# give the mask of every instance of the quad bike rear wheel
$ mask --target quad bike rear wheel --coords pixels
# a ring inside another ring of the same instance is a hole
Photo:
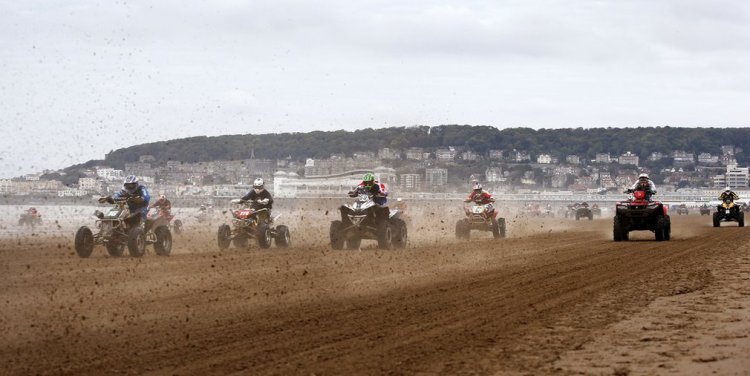
[[[261,222],[257,228],[257,235],[256,235],[260,248],[265,249],[270,248],[272,240],[271,230],[268,224]]]
[[[740,227],[744,227],[744,212],[739,212],[738,215],[738,226]]]
[[[77,254],[82,258],[88,258],[93,251],[94,245],[94,240],[92,231],[86,226],[81,226],[77,231],[75,237],[75,249]]]
[[[129,231],[128,236],[128,250],[131,257],[141,257],[145,254],[146,242],[144,230],[139,227],[134,227]]]
[[[654,232],[655,234],[655,240],[657,241],[661,241],[665,240],[664,237],[666,230],[666,222],[664,217],[660,216],[657,220]]]
[[[278,225],[276,229],[275,243],[277,247],[285,248],[290,246],[291,242],[290,233],[288,227],[284,225]]]
[[[223,224],[219,226],[217,234],[217,241],[219,249],[222,250],[227,249],[231,243],[232,239],[231,238],[231,230],[230,226],[226,224]]]
[[[378,227],[377,235],[378,247],[380,249],[387,250],[392,248],[393,235],[391,227],[387,221],[381,221]]]
[[[393,235],[392,243],[395,249],[402,249],[406,247],[408,238],[408,232],[406,224],[401,218],[397,218],[393,220],[392,219]]]
[[[627,240],[628,240],[620,219],[620,218],[616,216],[613,221],[613,240],[616,242]]]
[[[156,237],[156,241],[154,244],[154,249],[157,255],[162,256],[169,256],[171,252],[172,246],[172,236],[170,231],[167,226],[158,226],[154,232]]]
[[[332,221],[330,226],[329,233],[331,243],[331,247],[335,250],[339,250],[343,249],[345,241],[345,237],[343,231],[343,226],[344,226],[342,222],[338,220]]]
[[[714,212],[713,215],[713,227],[720,227],[720,221],[719,214],[718,212]]]

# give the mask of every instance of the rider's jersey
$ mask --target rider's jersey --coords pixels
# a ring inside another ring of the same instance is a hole
[[[474,191],[470,192],[469,196],[467,197],[467,201],[470,201],[481,202],[482,205],[494,202],[494,198],[493,197],[489,192],[482,190],[481,193],[475,193]]]
[[[139,184],[132,194],[124,189],[123,189],[113,195],[114,198],[139,197],[143,197],[143,203],[135,203],[128,200],[128,207],[131,213],[140,212],[143,218],[146,219],[149,205],[150,197],[149,193],[145,186]]]
[[[254,206],[258,209],[265,208],[271,209],[273,202],[273,198],[268,190],[264,189],[259,193],[258,193],[253,189],[240,199],[247,201],[252,201]],[[255,203],[255,200],[263,200],[268,199],[268,204],[261,204]]]
[[[162,201],[158,200],[153,204],[148,207],[153,208],[157,208],[159,211],[161,215],[163,215],[167,216],[171,214],[171,202],[167,199],[166,199]]]
[[[650,180],[646,183],[640,181],[636,181],[630,188],[630,190],[636,191],[637,190],[641,190],[646,191],[646,192],[651,194],[655,194],[656,192],[655,184]]]
[[[731,191],[726,191],[722,192],[719,198],[719,199],[723,201],[728,198],[729,199],[733,200],[731,201],[737,200],[740,198],[739,197],[735,192]]]
[[[376,181],[369,187],[371,188],[366,187],[364,182],[360,183],[357,187],[354,193],[358,193],[360,192],[371,195],[375,203],[379,205],[386,205],[387,201],[387,190],[385,184]]]

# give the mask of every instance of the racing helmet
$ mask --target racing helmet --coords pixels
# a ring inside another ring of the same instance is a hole
[[[123,184],[123,188],[129,193],[135,193],[136,190],[138,186],[138,180],[137,176],[133,175],[129,175],[124,179]]]
[[[374,174],[368,172],[364,175],[362,181],[363,179],[364,186],[369,188],[370,187],[374,185],[374,183],[375,179]]]
[[[482,186],[478,181],[474,181],[472,190],[473,189],[476,192],[480,192],[482,190]]]
[[[649,180],[649,178],[648,174],[644,173],[643,173],[639,175],[638,179],[642,181]]]
[[[165,194],[161,194],[159,197],[159,201],[165,201],[166,199],[166,198]]]
[[[731,192],[731,188],[732,187],[728,186],[725,188],[725,192]]]
[[[259,191],[263,189],[264,187],[264,180],[261,178],[256,178],[253,183],[253,188],[257,191]]]

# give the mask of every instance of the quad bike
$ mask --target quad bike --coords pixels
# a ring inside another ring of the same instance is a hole
[[[78,229],[75,236],[75,248],[78,255],[83,258],[89,257],[95,245],[104,245],[109,255],[113,257],[122,256],[126,246],[131,257],[139,257],[144,256],[147,244],[152,244],[157,255],[166,256],[170,254],[172,246],[172,235],[164,219],[154,221],[146,220],[145,225],[135,216],[141,216],[139,212],[131,213],[127,204],[133,197],[106,200],[100,199],[100,202],[110,202],[115,205],[105,212],[95,210],[94,215],[97,219],[95,225],[98,230],[95,235],[88,226],[83,226]],[[128,224],[135,222],[139,224],[134,225]]]
[[[625,201],[618,202],[616,205],[616,213],[613,222],[613,233],[614,241],[625,241],[629,240],[629,232],[633,231],[646,230],[654,232],[656,241],[670,240],[671,234],[671,224],[667,206],[657,201],[650,201],[646,199],[646,193],[641,190],[633,191],[633,197]]]
[[[254,205],[267,203],[262,200],[257,200],[253,202],[247,202],[240,199],[233,199],[230,203],[230,212],[232,216],[232,225],[224,224],[220,225],[218,230],[217,237],[219,248],[223,250],[228,248],[232,243],[237,248],[248,248],[249,244],[249,240],[255,238],[261,248],[265,249],[269,248],[274,240],[277,247],[287,247],[291,244],[290,235],[288,227],[284,225],[274,226],[272,224],[280,215],[272,219],[268,208],[255,208]]]
[[[493,203],[484,204],[480,201],[473,201],[473,205],[464,205],[465,218],[457,221],[456,224],[455,234],[458,239],[470,239],[471,230],[491,231],[494,238],[506,238],[506,227],[505,218],[497,218],[497,212],[494,207]]]
[[[599,219],[602,215],[602,211],[600,207],[596,204],[594,204],[591,208],[592,215],[595,217],[599,217]]]
[[[576,210],[575,214],[575,218],[576,220],[580,220],[580,218],[588,218],[589,220],[593,220],[593,216],[594,216],[592,211],[589,207],[587,203],[582,203]]]
[[[30,209],[22,213],[18,221],[18,225],[21,226],[27,225],[33,228],[37,225],[42,225],[42,220],[41,215],[35,210]]]
[[[346,248],[351,250],[359,248],[363,239],[370,239],[377,240],[379,249],[389,249],[394,248],[401,249],[406,247],[408,236],[406,223],[401,217],[401,212],[396,208],[392,210],[385,206],[376,205],[371,194],[361,193],[356,196],[354,203],[343,205],[339,208],[341,215],[341,220],[336,220],[331,222],[329,233],[332,248],[336,250]]]
[[[677,214],[680,215],[689,215],[689,210],[685,204],[680,204],[677,209]]]
[[[174,219],[174,215],[170,213],[165,213],[157,208],[151,208],[154,210],[150,210],[147,216],[148,220],[152,222],[157,222],[161,225],[165,225],[171,229],[174,233],[178,235],[182,233],[182,221],[178,219]]]
[[[701,216],[706,215],[711,215],[711,211],[709,207],[706,205],[704,205],[699,208],[700,214]]]
[[[717,211],[713,213],[713,227],[720,227],[720,223],[723,221],[734,221],[738,222],[738,227],[744,227],[744,212],[740,210],[740,208],[734,201],[729,198],[723,200],[721,204],[717,206]]]

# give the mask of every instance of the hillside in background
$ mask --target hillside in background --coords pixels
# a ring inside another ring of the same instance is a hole
[[[193,163],[216,160],[236,160],[250,158],[252,154],[256,158],[303,160],[307,158],[327,158],[332,154],[348,154],[364,151],[376,152],[380,148],[404,149],[411,147],[435,148],[453,146],[484,153],[491,149],[511,150],[516,149],[526,151],[532,155],[547,154],[563,157],[572,153],[586,159],[593,159],[596,153],[609,153],[616,156],[629,150],[644,159],[653,152],[669,153],[675,149],[697,154],[703,152],[718,154],[722,145],[733,145],[745,150],[737,153],[736,158],[741,165],[746,165],[748,161],[747,152],[750,148],[750,128],[682,128],[668,127],[551,129],[509,128],[501,130],[490,126],[443,125],[434,127],[420,126],[323,132],[232,135],[212,137],[196,137],[138,145],[113,151],[107,154],[104,161],[107,165],[121,169],[125,163],[137,161],[141,155],[152,155],[157,165],[173,160]],[[90,161],[82,166],[91,165],[102,161]]]

